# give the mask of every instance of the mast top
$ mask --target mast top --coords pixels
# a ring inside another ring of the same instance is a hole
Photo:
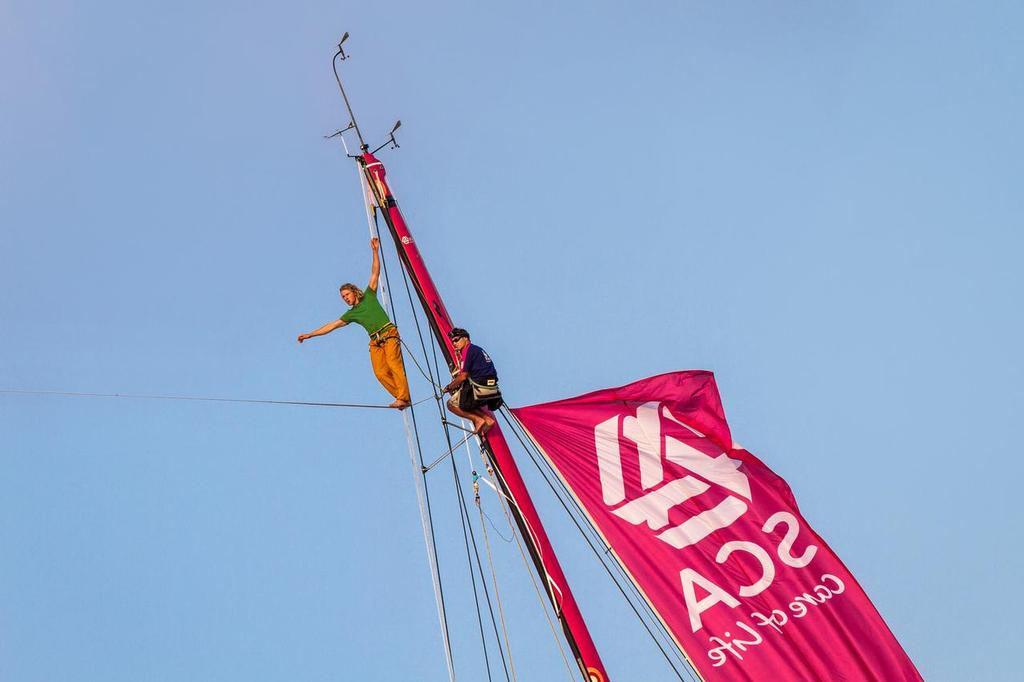
[[[369,148],[365,142],[357,123],[356,119],[339,75],[337,65],[338,61],[343,61],[347,59],[349,55],[345,54],[343,45],[350,35],[346,31],[339,41],[337,51],[332,60],[332,66],[337,83],[344,100],[350,119],[349,125],[345,130],[354,128],[358,137],[361,151],[365,153]]]
[[[332,60],[332,68],[350,118],[348,126],[327,137],[331,138],[341,135],[351,129],[355,129],[362,154],[375,153],[390,143],[392,150],[400,146],[395,138],[395,133],[402,126],[401,121],[397,120],[390,132],[386,141],[371,152],[364,138],[358,125],[352,108],[338,71],[338,62],[348,59],[350,55],[345,53],[343,45],[349,37],[349,33],[345,32],[337,44],[337,50]]]

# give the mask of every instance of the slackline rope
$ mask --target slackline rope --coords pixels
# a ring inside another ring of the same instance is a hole
[[[0,388],[0,393],[6,394],[68,396],[73,397],[94,397],[184,401],[261,404],[268,404],[346,408],[379,409],[396,409],[387,405],[375,404],[323,402],[259,399],[226,398],[212,397],[145,394],[80,392],[45,390],[29,390]],[[428,396],[411,405],[415,405],[430,399]]]

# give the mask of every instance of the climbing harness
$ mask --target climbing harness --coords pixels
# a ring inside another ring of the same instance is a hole
[[[369,334],[370,342],[380,344],[392,338],[400,339],[397,328],[393,323],[388,323],[376,331]]]

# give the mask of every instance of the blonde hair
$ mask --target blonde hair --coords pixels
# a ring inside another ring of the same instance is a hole
[[[364,298],[364,291],[354,284],[350,283],[344,283],[339,288],[339,293],[348,290],[354,294],[357,299],[353,305],[358,305]]]

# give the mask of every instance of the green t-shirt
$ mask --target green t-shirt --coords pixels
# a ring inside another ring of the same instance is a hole
[[[376,290],[366,288],[362,300],[342,315],[339,319],[347,323],[357,323],[364,327],[369,335],[392,323],[377,298]]]

